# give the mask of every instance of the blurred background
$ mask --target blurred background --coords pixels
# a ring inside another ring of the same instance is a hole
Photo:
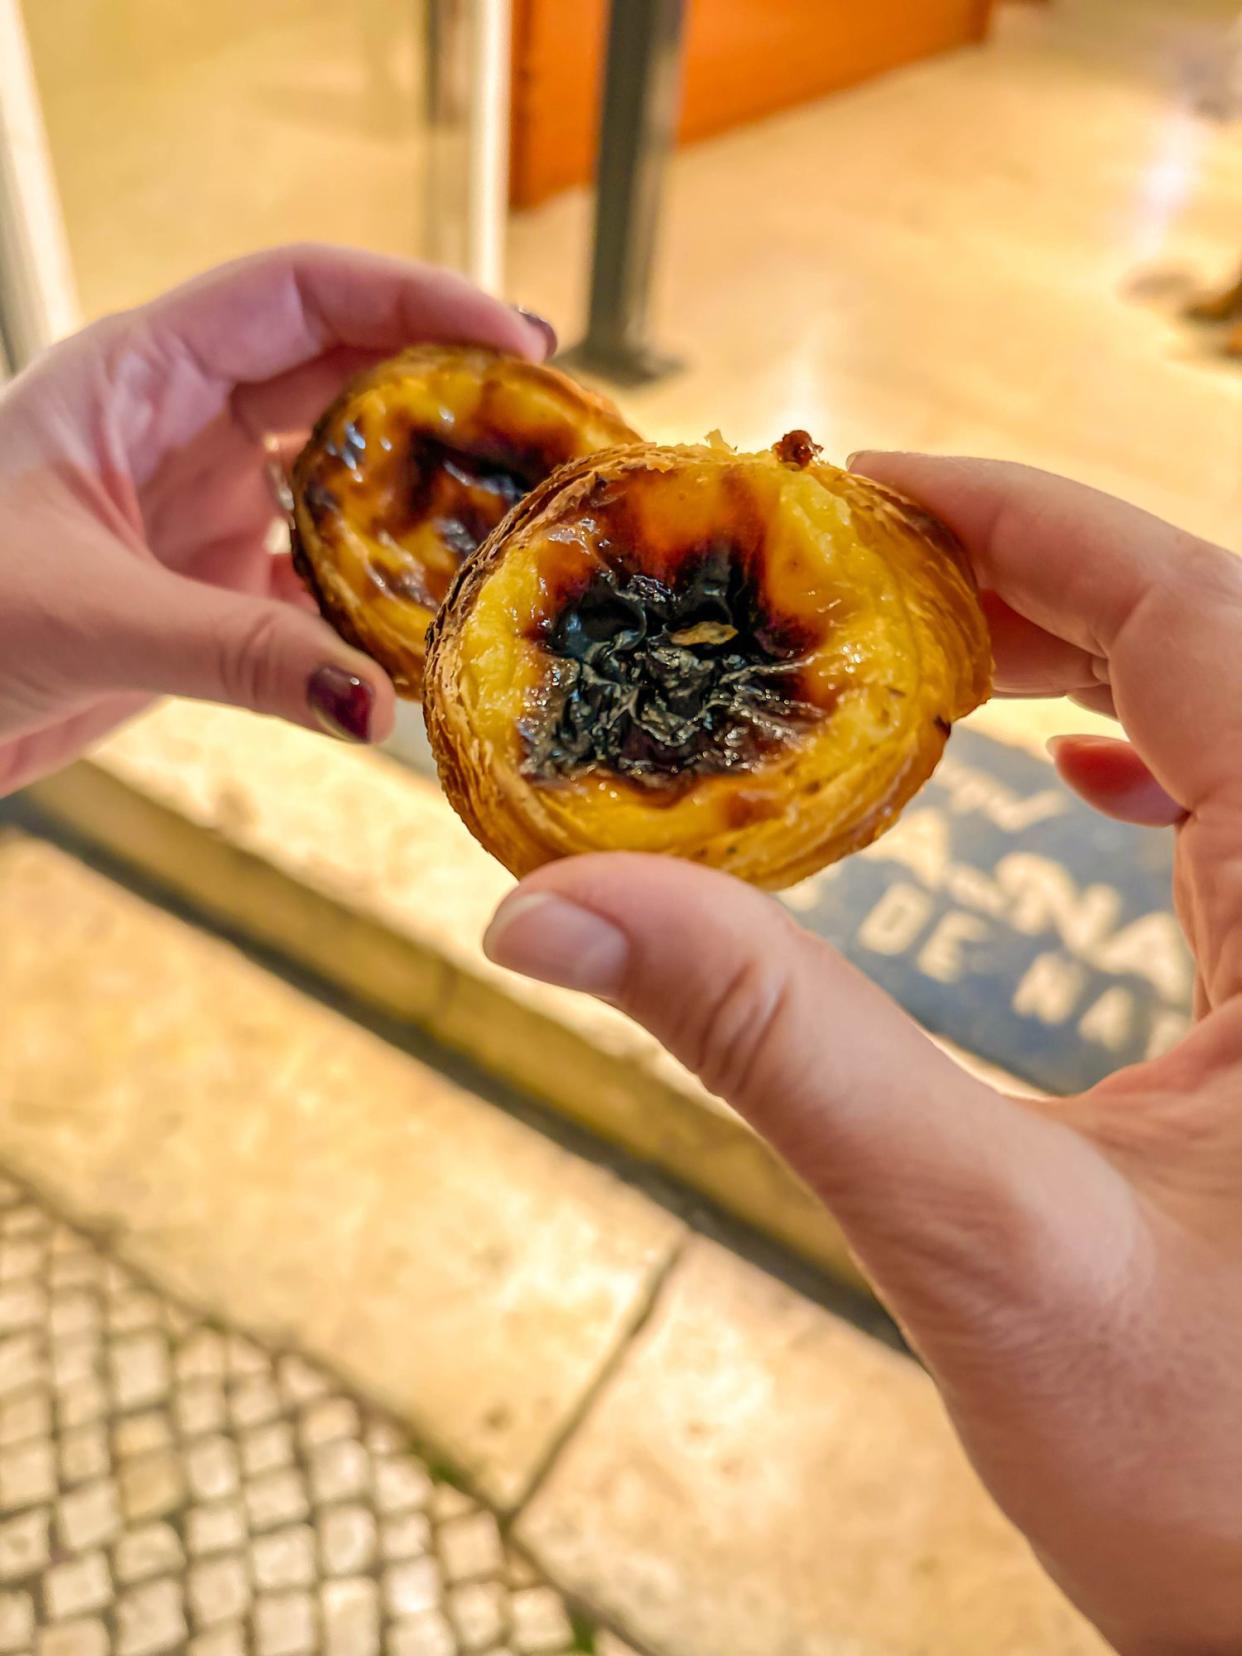
[[[1181,327],[1180,302],[1237,274],[1237,150],[1229,122],[1241,93],[1236,9],[1225,0],[887,0],[862,9],[843,0],[695,0],[683,6],[641,0],[620,12],[619,67],[631,86],[606,141],[640,170],[630,202],[614,187],[613,215],[640,245],[620,248],[605,224],[606,256],[643,267],[621,291],[636,344],[680,361],[681,371],[626,395],[635,420],[658,435],[697,436],[717,426],[739,444],[763,444],[796,420],[836,454],[863,441],[1003,452],[1071,468],[1228,540],[1235,526],[1239,481],[1218,450],[1238,429],[1238,378],[1218,358],[1226,337]],[[64,273],[84,319],[142,299],[217,260],[287,239],[331,239],[450,262],[552,317],[569,345],[585,330],[596,230],[593,195],[608,22],[607,0],[351,0],[225,0],[206,9],[157,0],[42,0],[17,6],[67,253]],[[670,128],[679,148],[666,164],[661,139]]]
[[[390,756],[356,755],[216,709],[161,708],[0,822],[0,1167],[0,1390],[0,1650],[68,1656],[190,1648],[615,1655],[1060,1656],[1102,1649],[1039,1577],[960,1461],[924,1378],[866,1297],[830,1228],[728,1114],[606,1014],[497,980],[475,939],[506,879],[468,842],[428,779],[418,711],[407,709]],[[250,249],[310,238],[447,262],[556,323],[569,369],[605,387],[651,438],[759,447],[804,426],[836,461],[858,447],[902,446],[1014,458],[1077,476],[1242,552],[1242,292],[1223,303],[1242,273],[1242,14],[1230,0],[266,0],[0,0],[0,347],[11,370],[72,328]],[[924,810],[949,861],[898,837],[789,900],[804,920],[852,954],[969,1063],[1056,1091],[1167,1045],[1185,1025],[1190,978],[1167,900],[1168,843],[1091,819],[1057,792],[1042,741],[1089,718],[1053,704],[986,707],[958,736]]]

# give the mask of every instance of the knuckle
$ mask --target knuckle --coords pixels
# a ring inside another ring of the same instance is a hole
[[[236,705],[258,711],[272,704],[279,680],[278,662],[280,622],[276,612],[264,610],[245,621],[241,627],[221,640],[219,675],[228,700]]]
[[[7,743],[0,739],[0,799],[19,788],[26,776],[29,743],[27,739],[18,739]]]
[[[1233,598],[1236,602],[1242,594],[1242,572],[1238,571],[1238,559],[1223,548],[1188,532],[1180,532],[1178,538],[1177,564],[1184,581],[1189,587]]]
[[[729,1099],[745,1096],[754,1088],[766,1056],[774,1050],[778,1029],[790,996],[790,979],[783,961],[749,957],[728,977],[689,1031],[688,1045],[694,1069],[709,1090]]]

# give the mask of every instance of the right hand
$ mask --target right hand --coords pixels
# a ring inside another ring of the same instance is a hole
[[[1129,742],[1065,738],[1055,755],[1062,776],[1097,806],[1137,822],[1177,825],[1176,900],[1198,964],[1198,1025],[1174,1053],[1119,1073],[1081,1096],[1044,1103],[1004,1096],[959,1070],[877,988],[767,898],[714,872],[657,858],[596,855],[543,868],[501,906],[488,945],[498,963],[605,998],[632,1015],[765,1134],[837,1216],[856,1254],[929,1367],[981,1476],[1062,1587],[1125,1656],[1235,1656],[1242,1647],[1242,565],[1228,554],[1091,490],[1011,465],[868,455],[855,467],[919,500],[958,531],[974,563],[990,618],[1001,693],[1067,696],[1120,718]]]

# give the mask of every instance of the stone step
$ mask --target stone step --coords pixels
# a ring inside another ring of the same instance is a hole
[[[0,839],[0,1359],[0,1647],[69,1656],[253,1649],[261,1656],[383,1649],[399,1656],[751,1656],[779,1648],[793,1655],[1097,1656],[1103,1648],[1062,1602],[974,1480],[926,1376],[913,1362],[701,1234],[634,1187],[290,987],[241,955],[36,840]]]

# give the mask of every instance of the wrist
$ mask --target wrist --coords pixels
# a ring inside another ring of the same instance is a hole
[[[1235,1545],[1204,1539],[1174,1547],[1165,1535],[1163,1550],[1156,1551],[1130,1537],[1120,1550],[1126,1554],[1124,1561],[1116,1554],[1102,1570],[1085,1545],[1074,1569],[1066,1568],[1064,1554],[1054,1558],[1039,1547],[1033,1547],[1036,1558],[1066,1596],[1097,1629],[1117,1656],[1238,1656],[1242,1651],[1242,1541]]]

